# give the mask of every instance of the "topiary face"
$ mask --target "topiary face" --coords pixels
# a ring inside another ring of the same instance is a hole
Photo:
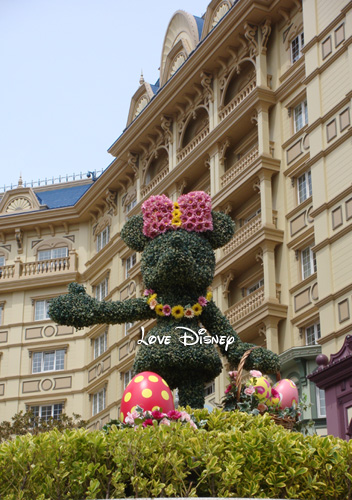
[[[199,294],[211,284],[213,278],[215,267],[215,255],[210,243],[203,235],[193,232],[188,232],[182,229],[175,231],[169,231],[156,237],[147,243],[142,256],[141,267],[144,283],[147,288],[164,292],[177,288],[186,288],[190,291],[198,292]]]

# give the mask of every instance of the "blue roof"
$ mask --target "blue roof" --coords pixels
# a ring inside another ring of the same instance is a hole
[[[91,183],[82,185],[62,188],[45,191],[40,191],[39,193],[35,193],[41,205],[47,205],[49,209],[59,208],[72,206],[76,204],[76,203],[91,186]]]
[[[153,85],[154,84],[150,84],[150,86],[154,94],[155,94],[159,91],[160,83],[160,79],[158,79],[156,83]]]
[[[204,19],[196,16],[193,16],[196,21],[199,35],[199,39],[201,39],[201,36],[204,23]]]

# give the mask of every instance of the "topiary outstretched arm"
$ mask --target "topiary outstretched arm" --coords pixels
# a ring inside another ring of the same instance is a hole
[[[210,301],[204,309],[200,318],[202,323],[211,335],[222,335],[234,338],[233,344],[229,345],[226,352],[225,345],[219,345],[221,353],[228,358],[229,362],[234,366],[238,365],[244,353],[254,345],[242,342],[232,327],[229,321],[221,312],[214,302]],[[244,366],[245,370],[254,369],[260,370],[264,373],[274,373],[278,371],[280,367],[278,355],[264,348],[257,348],[251,352]]]
[[[49,311],[49,315],[52,320],[59,324],[73,326],[78,329],[84,327],[102,323],[111,324],[130,322],[137,320],[149,319],[155,316],[154,313],[143,298],[128,299],[124,301],[109,302],[99,301],[89,296],[85,291],[85,287],[76,283],[71,283],[68,287],[69,293],[53,299],[50,304]]]

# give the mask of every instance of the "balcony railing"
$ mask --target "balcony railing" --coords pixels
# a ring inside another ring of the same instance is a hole
[[[0,282],[16,279],[29,278],[36,276],[56,275],[64,273],[77,271],[76,252],[74,251],[70,251],[70,255],[66,257],[44,260],[24,263],[20,260],[16,260],[15,264],[10,265],[0,266]]]
[[[161,181],[163,179],[166,177],[169,171],[169,166],[167,165],[164,169],[157,174],[148,184],[141,188],[141,197],[143,198],[149,194]]]
[[[230,183],[254,161],[258,157],[259,153],[258,149],[258,145],[256,145],[243,157],[239,160],[227,171],[222,175],[221,180],[221,186],[223,187]]]
[[[259,307],[264,301],[264,285],[252,293],[235,304],[226,311],[226,316],[231,324],[232,325]]]
[[[261,214],[258,214],[246,224],[239,229],[234,235],[232,239],[223,247],[223,251],[224,255],[231,253],[237,248],[241,245],[253,235],[258,232],[262,225],[262,221]]]
[[[205,137],[209,134],[209,124],[208,124],[186,145],[177,155],[177,162],[179,162],[185,158],[199,143],[203,141]]]
[[[247,85],[247,86],[242,89],[219,113],[219,117],[221,121],[222,120],[231,113],[234,109],[238,107],[249,94],[251,94],[256,87],[256,78],[253,78]]]

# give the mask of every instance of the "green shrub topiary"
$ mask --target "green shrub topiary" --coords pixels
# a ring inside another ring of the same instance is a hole
[[[204,326],[218,343],[221,353],[226,356],[232,366],[237,365],[243,355],[252,345],[241,341],[226,318],[217,307],[208,288],[213,280],[215,268],[215,257],[214,250],[226,244],[234,234],[234,223],[228,215],[211,211],[211,199],[206,193],[197,191],[180,196],[179,203],[173,203],[164,195],[151,197],[142,204],[143,215],[135,215],[128,220],[121,231],[121,237],[131,249],[142,252],[141,267],[146,296],[119,302],[100,302],[87,295],[83,286],[75,283],[69,284],[69,294],[52,299],[49,311],[50,317],[59,324],[71,325],[79,328],[99,323],[111,324],[157,318],[157,324],[146,336],[145,343],[150,338],[169,339],[169,343],[144,344],[139,347],[134,364],[134,372],[154,371],[166,380],[171,389],[178,388],[180,404],[200,408],[204,407],[204,384],[211,381],[221,373],[222,365],[219,355],[214,345],[185,339],[187,334],[195,340],[201,327],[205,333]],[[275,373],[279,368],[279,357],[265,348],[258,348],[251,353],[245,364],[246,369],[255,368],[267,373]],[[219,338],[226,339],[226,344],[220,344]],[[189,334],[190,329],[195,335]]]
[[[198,420],[208,420],[204,429],[194,429],[177,422],[164,426],[119,430],[113,426],[108,433],[101,431],[89,432],[82,429],[59,432],[55,430],[35,436],[28,435],[19,437],[0,446],[0,496],[1,500],[40,499],[81,500],[85,498],[164,497],[180,497],[193,496],[222,497],[297,498],[308,500],[327,499],[346,500],[351,498],[352,441],[348,442],[332,437],[306,436],[288,431],[272,422],[269,417],[253,416],[238,412],[223,412],[216,409],[210,414],[204,409],[193,412]]]

